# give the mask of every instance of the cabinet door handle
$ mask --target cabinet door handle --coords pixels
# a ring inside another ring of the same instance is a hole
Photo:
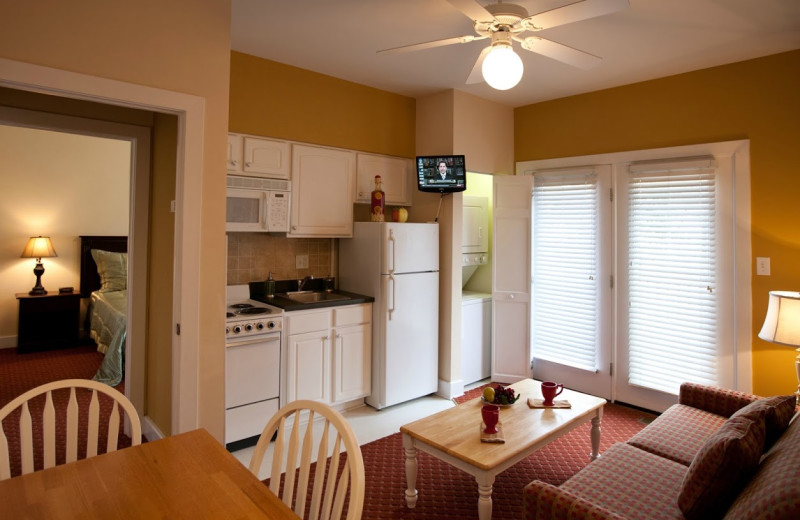
[[[237,160],[234,160],[230,161],[230,163],[232,166],[236,166],[238,165],[238,161]]]
[[[247,162],[246,161],[245,166],[248,167],[252,166],[252,163],[251,162]]]

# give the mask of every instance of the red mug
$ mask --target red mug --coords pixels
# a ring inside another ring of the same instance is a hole
[[[499,407],[496,405],[484,405],[481,410],[483,421],[487,427],[483,431],[487,434],[494,434],[498,432],[496,426],[499,420]]]
[[[546,381],[541,383],[541,391],[544,398],[544,405],[551,406],[553,405],[553,400],[556,396],[560,395],[563,390],[563,384],[559,384],[550,381]]]

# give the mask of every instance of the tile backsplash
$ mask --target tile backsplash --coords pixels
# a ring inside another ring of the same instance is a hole
[[[228,240],[227,267],[227,285],[245,284],[254,281],[262,281],[267,279],[269,271],[273,273],[273,277],[277,280],[302,278],[308,275],[316,277],[335,276],[332,266],[336,263],[335,239],[319,238],[288,238],[284,236],[264,233],[230,232],[226,234]],[[308,255],[308,268],[297,269],[296,264],[297,255]]]

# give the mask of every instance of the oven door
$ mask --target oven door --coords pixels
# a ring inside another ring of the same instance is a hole
[[[226,231],[267,231],[267,191],[231,188],[227,188],[226,207]]]
[[[226,409],[242,406],[279,397],[280,361],[280,349],[281,337],[280,333],[271,333],[262,335],[245,337],[240,339],[230,340],[226,343],[225,394]]]

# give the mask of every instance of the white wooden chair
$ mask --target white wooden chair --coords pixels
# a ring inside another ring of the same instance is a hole
[[[328,519],[341,520],[344,503],[349,490],[349,496],[346,520],[356,520],[361,518],[365,491],[365,478],[362,454],[353,431],[342,415],[327,405],[315,401],[299,400],[286,405],[271,418],[262,432],[251,459],[250,471],[258,477],[266,450],[276,432],[269,486],[271,491],[280,497],[297,515],[306,520]],[[309,517],[305,517],[311,466],[316,461],[310,498]],[[346,458],[339,476],[342,444],[346,452]],[[325,420],[317,425],[316,443],[313,422],[320,416]],[[281,476],[285,472],[283,494],[279,494]],[[333,454],[329,464],[325,464],[330,454]],[[298,496],[293,496],[296,487]]]
[[[33,434],[34,424],[41,423],[43,435],[43,456],[44,470],[56,465],[56,413],[53,401],[53,390],[69,389],[69,397],[66,414],[66,441],[65,451],[67,463],[77,460],[78,455],[79,423],[79,405],[75,392],[84,391],[91,391],[87,416],[88,428],[86,451],[86,458],[97,455],[98,449],[100,413],[99,391],[114,400],[109,420],[106,447],[107,452],[116,451],[121,421],[119,411],[120,406],[129,420],[132,445],[141,444],[141,425],[139,417],[133,405],[123,394],[108,385],[87,379],[68,379],[45,384],[28,391],[11,401],[0,410],[0,481],[10,477],[9,451],[8,439],[3,428],[3,420],[17,408],[21,408],[19,423],[21,462],[22,474],[34,472],[34,449]],[[45,393],[45,402],[41,419],[33,420],[28,404],[30,400]]]

